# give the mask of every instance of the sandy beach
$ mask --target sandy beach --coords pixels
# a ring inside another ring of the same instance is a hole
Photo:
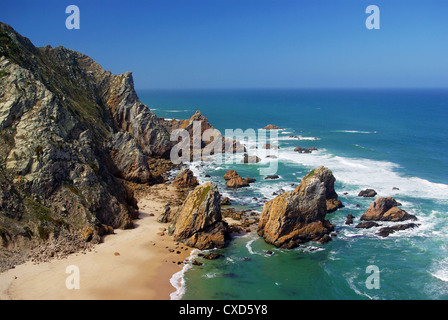
[[[143,192],[136,192],[140,210],[140,218],[134,221],[136,227],[130,230],[115,230],[115,234],[106,236],[103,243],[99,244],[90,252],[73,254],[63,259],[37,264],[28,262],[0,274],[0,299],[7,300],[54,300],[75,300],[79,299],[94,300],[136,299],[155,300],[167,300],[175,289],[170,283],[171,276],[181,270],[184,264],[177,264],[189,257],[191,249],[181,244],[176,244],[166,233],[162,235],[163,229],[169,226],[156,221],[168,201],[177,201],[179,196],[175,187],[165,184],[160,184],[148,188]],[[72,273],[66,273],[68,266],[76,266],[79,271],[79,289],[68,289],[66,283],[67,278],[71,277]],[[168,250],[174,248],[174,253]]]

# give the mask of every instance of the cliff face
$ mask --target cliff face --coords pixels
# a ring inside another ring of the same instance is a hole
[[[151,183],[154,177],[149,168],[148,161],[155,157],[167,157],[172,146],[168,133],[159,120],[138,98],[133,86],[132,74],[114,75],[83,54],[60,47],[54,48],[48,47],[38,48],[7,25],[0,22],[0,241],[0,247],[11,249],[22,246],[26,243],[56,238],[65,233],[79,234],[96,241],[100,235],[111,228],[132,228],[132,219],[137,216],[138,208],[132,192],[126,187],[121,179],[142,183]]]

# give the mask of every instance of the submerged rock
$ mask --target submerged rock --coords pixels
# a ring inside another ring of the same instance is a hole
[[[401,231],[403,230],[415,228],[419,226],[419,224],[411,223],[407,223],[409,224],[401,224],[393,226],[381,228],[377,234],[382,237],[386,237],[393,233],[394,233],[397,231]]]

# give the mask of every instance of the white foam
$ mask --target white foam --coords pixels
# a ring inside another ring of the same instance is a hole
[[[351,133],[368,134],[375,134],[378,132],[376,131],[365,131],[349,130],[337,130],[333,132],[346,133]]]
[[[299,154],[290,149],[283,149],[279,151],[279,160],[287,161],[300,164],[309,167],[311,169],[316,168],[321,165],[328,167],[333,173],[336,179],[344,184],[355,186],[360,190],[367,188],[372,188],[376,190],[379,196],[393,196],[402,195],[421,198],[448,200],[448,185],[438,183],[434,183],[424,179],[416,177],[406,177],[399,173],[400,166],[391,162],[359,158],[351,158],[332,155],[323,150],[309,154]],[[397,186],[400,190],[392,190]]]
[[[448,258],[445,259],[435,264],[434,269],[437,269],[433,272],[430,272],[430,274],[442,281],[447,282],[448,282]]]
[[[191,252],[189,259],[190,262],[184,265],[184,267],[178,272],[173,275],[170,280],[170,283],[176,290],[170,294],[170,300],[180,300],[183,296],[185,293],[186,289],[185,278],[184,276],[187,271],[192,268],[192,264],[191,261],[193,261],[197,256],[199,252],[199,250],[195,249]]]

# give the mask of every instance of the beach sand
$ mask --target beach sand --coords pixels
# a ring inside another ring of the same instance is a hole
[[[175,187],[165,184],[160,184],[147,188],[144,192],[136,193],[140,210],[140,218],[134,221],[136,228],[129,230],[115,230],[115,234],[106,236],[103,243],[96,245],[91,252],[73,254],[63,259],[37,264],[28,262],[0,274],[0,299],[27,300],[37,299],[42,300],[75,300],[79,299],[94,300],[137,299],[142,300],[167,300],[175,289],[170,283],[171,276],[181,270],[185,264],[176,264],[189,257],[191,249],[182,244],[176,244],[168,234],[160,235],[162,228],[168,228],[168,224],[160,224],[157,219],[167,202],[179,200],[179,195]],[[79,289],[67,289],[66,280],[74,274],[66,272],[68,266],[77,266],[79,271]],[[175,249],[174,253],[168,250]]]

